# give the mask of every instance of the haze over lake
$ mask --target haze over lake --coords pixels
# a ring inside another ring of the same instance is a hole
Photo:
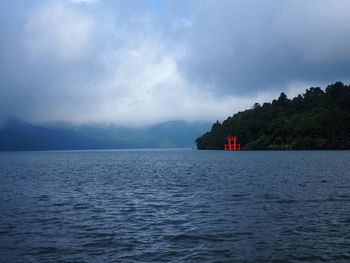
[[[117,150],[93,151],[19,152],[0,152],[0,262],[322,262],[346,262],[350,260],[350,205],[350,151],[246,151],[236,152],[214,151],[196,151],[184,149],[166,150]]]

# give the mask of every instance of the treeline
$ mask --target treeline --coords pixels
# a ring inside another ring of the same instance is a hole
[[[262,105],[255,103],[251,109],[240,112],[228,118],[222,123],[216,122],[212,127],[211,131],[196,139],[197,149],[218,150],[222,150],[226,141],[227,136],[237,136],[242,148],[246,150],[300,150],[323,149],[350,149],[350,86],[337,82],[327,87],[324,91],[318,87],[312,87],[307,89],[305,93],[289,100],[284,93],[281,93],[278,99],[273,100],[272,103],[265,103]]]

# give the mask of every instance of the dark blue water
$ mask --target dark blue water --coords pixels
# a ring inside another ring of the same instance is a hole
[[[0,153],[0,262],[350,262],[350,151],[226,152],[220,151],[164,150],[122,150],[116,151],[19,152],[15,153]]]

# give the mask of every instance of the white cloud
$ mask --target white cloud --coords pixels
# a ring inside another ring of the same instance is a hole
[[[95,22],[93,18],[87,15],[61,3],[50,4],[38,7],[30,17],[25,27],[26,33],[26,43],[29,54],[32,58],[50,58],[65,63],[73,63],[81,60],[85,58],[91,50],[92,46],[95,28]]]

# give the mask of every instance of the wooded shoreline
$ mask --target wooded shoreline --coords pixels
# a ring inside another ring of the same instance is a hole
[[[324,91],[319,87],[312,87],[306,90],[305,94],[300,94],[292,99],[290,99],[282,92],[278,98],[269,103],[265,103],[262,105],[255,103],[252,108],[235,114],[221,123],[217,121],[212,126],[211,130],[195,140],[199,150],[223,150],[227,136],[237,136],[241,145],[243,150],[327,150],[350,149],[350,86],[339,82],[327,86]]]

